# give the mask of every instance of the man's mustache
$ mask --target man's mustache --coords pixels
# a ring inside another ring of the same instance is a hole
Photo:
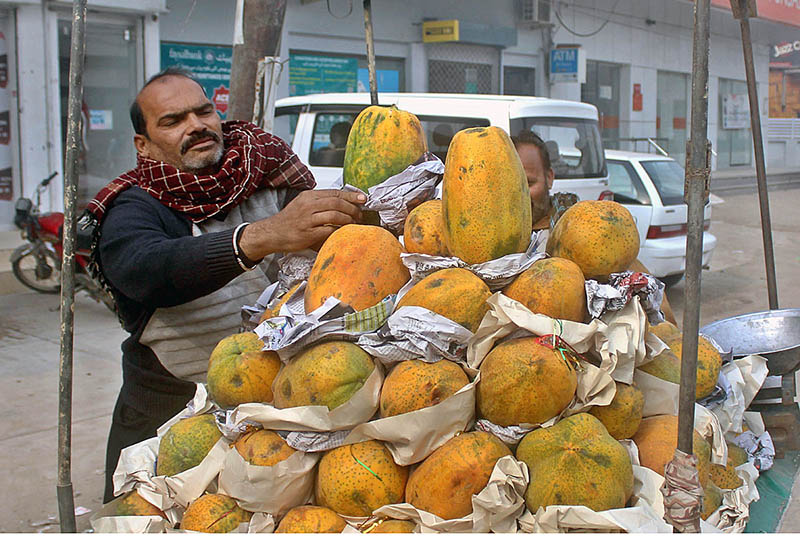
[[[193,145],[199,142],[208,140],[210,139],[218,143],[221,141],[218,135],[212,131],[206,131],[193,134],[186,140],[182,143],[181,148],[181,155],[185,154]]]

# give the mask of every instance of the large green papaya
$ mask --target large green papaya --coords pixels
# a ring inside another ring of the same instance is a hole
[[[508,254],[523,252],[529,244],[532,226],[531,201],[525,172],[518,155],[508,135],[498,127],[491,126],[465,129],[456,133],[450,144],[446,160],[442,196],[445,240],[450,253],[471,264],[485,262]]]
[[[399,109],[394,105],[388,107],[374,105],[366,108],[357,116],[351,128],[347,142],[343,168],[343,181],[366,192],[371,187],[400,172],[420,158],[427,150],[426,138],[419,120],[414,114]]]

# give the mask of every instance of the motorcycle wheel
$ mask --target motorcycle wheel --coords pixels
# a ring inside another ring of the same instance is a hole
[[[12,262],[12,270],[17,279],[24,285],[36,291],[43,293],[54,294],[60,292],[61,277],[60,260],[54,251],[45,247],[37,247]]]

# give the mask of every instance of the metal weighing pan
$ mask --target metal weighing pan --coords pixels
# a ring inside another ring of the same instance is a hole
[[[800,366],[800,309],[782,309],[741,315],[715,321],[701,328],[699,332],[711,338],[726,351],[732,351],[735,358],[753,354],[761,355],[768,360],[769,375],[783,375],[796,371]]]

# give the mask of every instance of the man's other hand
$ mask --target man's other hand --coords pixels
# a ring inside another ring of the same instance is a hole
[[[276,215],[253,223],[243,231],[239,245],[242,252],[251,260],[259,260],[271,253],[297,251],[308,248],[320,243],[341,226],[361,222],[361,207],[366,201],[366,196],[362,193],[339,190],[308,190],[302,192]]]

